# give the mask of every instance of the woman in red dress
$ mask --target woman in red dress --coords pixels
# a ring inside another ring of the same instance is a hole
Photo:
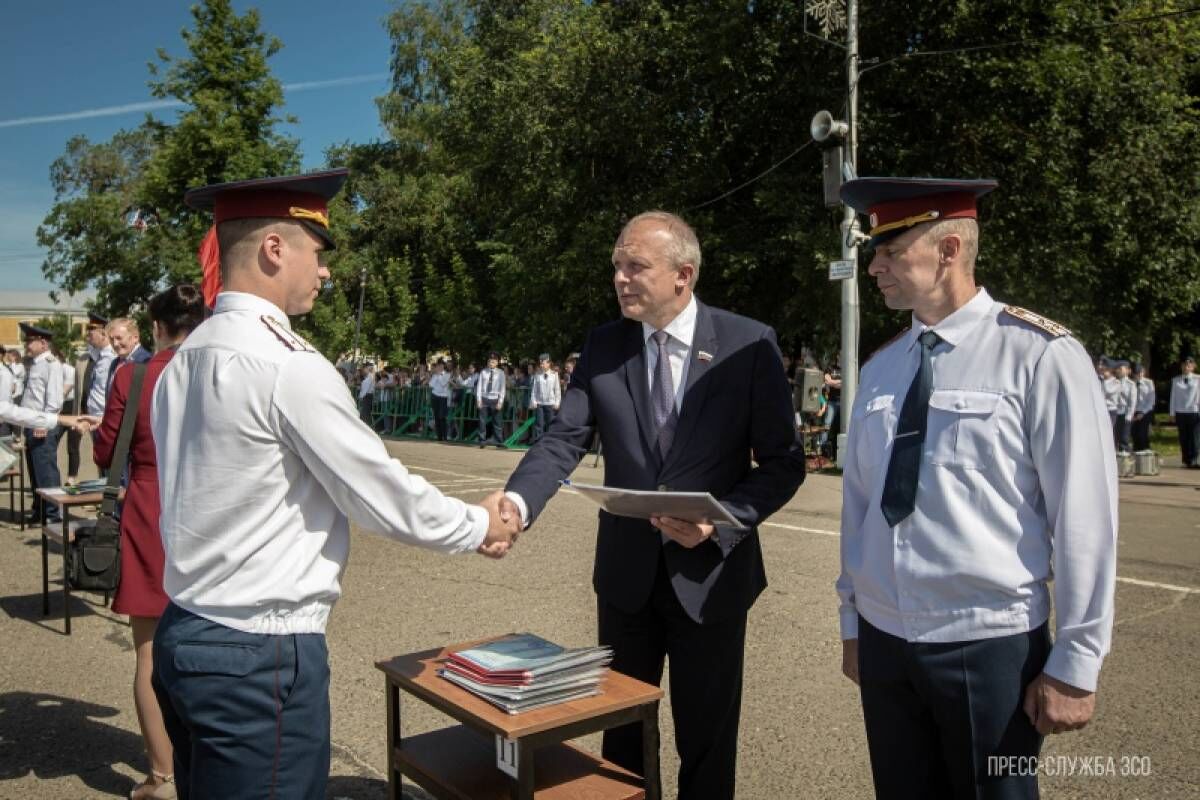
[[[168,800],[177,797],[173,783],[172,749],[151,682],[153,669],[152,645],[157,623],[168,601],[163,589],[164,553],[159,529],[160,509],[156,455],[151,426],[151,403],[157,379],[173,355],[177,346],[203,320],[203,301],[200,291],[192,285],[177,285],[156,295],[148,305],[154,333],[155,353],[149,362],[138,402],[138,413],[127,460],[128,485],[121,514],[121,579],[112,604],[113,611],[129,615],[136,653],[134,688],[135,705],[151,767],[151,774],[130,792],[134,800]],[[123,414],[128,403],[133,374],[132,364],[125,364],[115,373],[101,426],[96,433],[93,452],[96,463],[105,469],[111,464]]]

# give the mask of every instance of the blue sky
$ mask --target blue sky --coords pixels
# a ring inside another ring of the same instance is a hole
[[[105,141],[120,129],[138,126],[146,111],[117,111],[150,101],[147,64],[160,46],[176,57],[185,53],[179,31],[191,25],[190,3],[183,0],[39,0],[35,3],[6,3],[0,33],[0,291],[52,288],[42,275],[35,230],[54,202],[49,179],[50,164],[63,153],[68,138],[81,133],[93,141]],[[299,118],[299,123],[282,129],[300,140],[305,169],[320,167],[327,146],[348,140],[360,142],[383,138],[374,99],[387,91],[390,42],[382,25],[393,4],[387,0],[346,0],[334,3],[311,0],[234,0],[239,13],[258,7],[263,29],[277,36],[285,46],[269,63],[274,74],[288,89],[283,111]],[[164,109],[151,112],[163,120],[174,120],[178,110]]]

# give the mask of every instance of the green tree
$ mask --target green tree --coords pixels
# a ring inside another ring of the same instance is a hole
[[[295,140],[276,133],[278,107],[283,103],[282,87],[266,63],[283,45],[260,30],[260,14],[252,9],[238,16],[229,0],[207,0],[192,7],[193,27],[181,33],[188,55],[176,58],[160,48],[156,63],[149,64],[153,96],[180,100],[186,105],[173,125],[149,117],[137,130],[120,132],[108,143],[94,144],[76,136],[50,170],[57,200],[38,231],[39,242],[50,250],[42,271],[49,279],[73,292],[93,283],[97,289],[96,308],[120,314],[144,303],[163,285],[200,279],[196,250],[211,221],[207,214],[196,213],[182,203],[185,190],[196,185],[298,171],[300,158]],[[144,224],[129,225],[135,213]]]
[[[69,363],[73,363],[76,351],[82,350],[84,339],[80,324],[72,322],[68,314],[56,313],[50,316],[40,318],[32,324],[38,327],[51,331],[53,335],[52,342],[55,348],[61,352]]]

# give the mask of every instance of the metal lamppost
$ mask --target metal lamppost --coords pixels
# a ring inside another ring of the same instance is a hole
[[[860,230],[854,209],[841,203],[840,190],[842,182],[856,177],[857,125],[857,87],[859,74],[858,31],[858,0],[833,0],[809,0],[805,12],[817,19],[824,35],[823,41],[843,47],[825,37],[844,25],[847,30],[846,50],[847,78],[847,117],[845,121],[836,120],[829,111],[820,111],[813,117],[810,128],[811,136],[823,149],[824,196],[826,205],[832,207],[843,205],[843,218],[840,225],[841,259],[830,263],[829,278],[841,282],[841,355],[842,383],[840,429],[837,440],[838,466],[842,465],[850,416],[858,384],[859,298],[857,275],[858,245],[868,238]]]

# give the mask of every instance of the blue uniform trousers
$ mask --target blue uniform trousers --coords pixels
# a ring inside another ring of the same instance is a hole
[[[170,603],[159,621],[154,643],[154,686],[174,750],[175,779],[180,800],[324,800],[330,763],[330,728],[328,655],[323,634],[266,635],[241,632],[204,619]]]
[[[32,489],[57,487],[62,484],[58,463],[58,445],[60,428],[56,427],[49,430],[44,438],[34,438],[31,429],[27,429],[25,438],[27,459]],[[51,522],[61,522],[61,513],[56,506],[44,502],[35,492],[32,507],[35,518]]]
[[[479,410],[479,437],[481,445],[492,443],[499,445],[503,445],[503,437],[501,417],[501,412],[498,408],[496,400],[486,399]]]
[[[1012,800],[1038,797],[1036,769],[1014,774],[1011,763],[1031,764],[1043,741],[1022,709],[1025,689],[1042,670],[1051,646],[1047,624],[1027,633],[989,639],[951,643],[911,643],[878,630],[859,617],[859,666],[861,695],[876,795],[881,800]]]

